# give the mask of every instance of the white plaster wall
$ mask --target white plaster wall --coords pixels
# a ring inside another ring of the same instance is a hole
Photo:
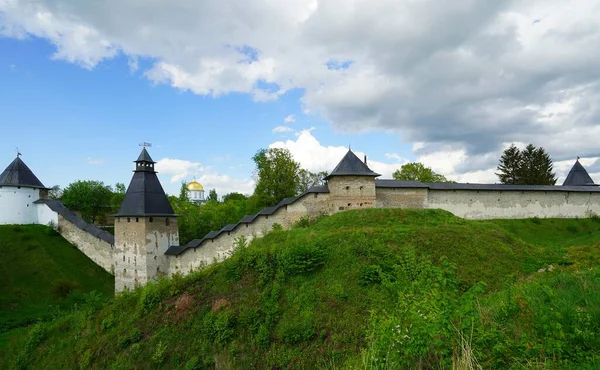
[[[5,186],[0,186],[0,224],[32,224],[38,222],[38,215],[36,205],[32,203],[39,199],[39,194],[40,190],[36,188]]]
[[[582,192],[563,192],[555,191],[551,192],[535,191],[486,191],[464,190],[429,190],[427,208],[440,208],[451,212],[457,216],[469,219],[520,218],[542,217],[557,218],[589,217],[590,211],[600,215],[600,193]]]
[[[45,204],[35,204],[37,212],[37,223],[44,225],[48,225],[51,223],[58,226],[58,213],[52,210]]]

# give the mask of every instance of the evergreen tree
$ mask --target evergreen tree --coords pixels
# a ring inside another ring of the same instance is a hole
[[[189,201],[188,191],[187,187],[187,183],[184,181],[182,181],[180,189],[179,200],[182,201]]]
[[[500,173],[495,173],[503,184],[526,185],[555,185],[557,179],[553,170],[553,161],[543,147],[538,148],[530,143],[522,152],[513,144],[504,151],[497,168]]]
[[[521,179],[520,178],[523,165],[522,164],[522,158],[521,151],[512,143],[511,146],[505,150],[502,156],[501,156],[499,165],[497,167],[498,173],[495,174],[499,177],[500,182],[504,184],[511,184],[513,185],[520,184]]]

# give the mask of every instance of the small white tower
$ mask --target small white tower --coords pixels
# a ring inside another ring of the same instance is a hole
[[[40,181],[20,158],[21,154],[17,152],[17,157],[0,175],[0,224],[31,224],[38,223],[38,215],[35,201],[41,198],[46,198],[48,190]]]

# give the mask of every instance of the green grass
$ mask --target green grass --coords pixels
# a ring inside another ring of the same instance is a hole
[[[11,329],[20,327],[36,321],[48,319],[61,310],[66,309],[83,300],[83,294],[96,291],[106,298],[113,297],[114,278],[94,263],[49,227],[38,225],[9,225],[0,227],[0,260],[2,264],[0,271],[0,343],[4,343],[9,334],[2,334]]]
[[[593,368],[600,363],[600,289],[599,266],[600,224],[594,219],[467,221],[438,210],[365,210],[345,212],[321,219],[309,227],[298,227],[288,231],[275,231],[236,252],[230,259],[188,276],[161,280],[144,288],[115,297],[106,304],[91,297],[76,310],[12,335],[12,346],[0,352],[0,368],[20,367],[43,368],[162,368],[166,369],[237,368],[417,368],[450,368],[462,361],[476,361],[484,368],[574,368]],[[557,269],[546,273],[535,272],[552,263]]]

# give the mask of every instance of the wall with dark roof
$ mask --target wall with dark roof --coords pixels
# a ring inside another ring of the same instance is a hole
[[[388,188],[378,187],[376,190],[376,208],[422,208],[426,207],[428,198],[428,188]]]
[[[426,208],[440,208],[451,212],[457,216],[469,219],[524,218],[538,217],[545,218],[564,218],[589,217],[591,211],[600,215],[600,192],[538,191],[529,190],[517,191],[485,190],[439,190],[429,189],[428,198]]]
[[[252,239],[263,236],[273,229],[274,224],[279,224],[283,229],[288,229],[296,222],[304,217],[316,217],[326,212],[328,205],[328,193],[310,192],[292,200],[287,204],[281,204],[277,207],[269,208],[263,210],[253,217],[245,217],[241,223],[227,227],[217,233],[210,233],[198,242],[191,241],[188,247],[178,254],[165,255],[169,266],[169,276],[177,273],[186,274],[216,262],[222,261],[231,255],[237,246],[237,241],[243,238],[249,243]]]
[[[373,177],[361,176],[337,176],[329,179],[328,183],[329,191],[330,208],[327,212],[331,213],[340,211],[353,209],[372,208],[376,207],[376,192],[375,181]]]
[[[114,248],[113,244],[109,243],[97,236],[93,235],[59,214],[58,215],[58,225],[59,233],[68,241],[75,246],[89,258],[108,272],[112,274],[114,273],[114,258],[113,256]]]

